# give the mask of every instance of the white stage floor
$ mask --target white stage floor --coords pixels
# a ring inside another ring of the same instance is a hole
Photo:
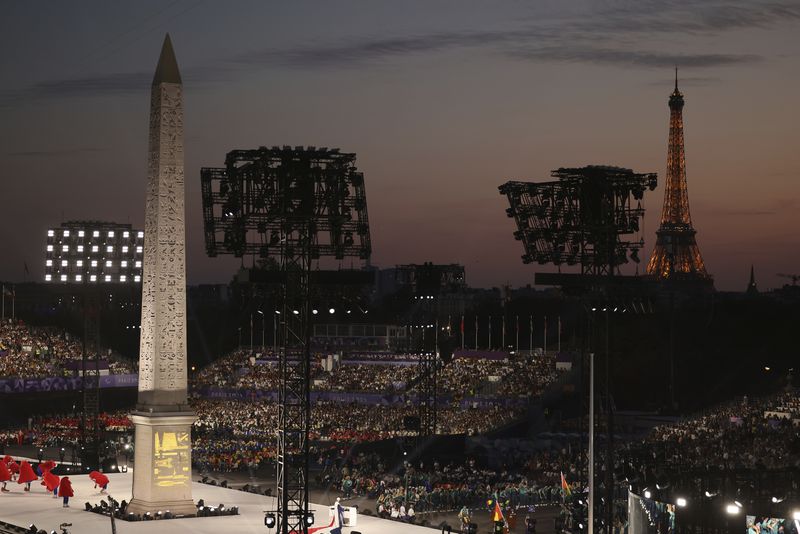
[[[23,486],[13,482],[7,483],[12,492],[0,494],[0,520],[27,528],[32,522],[39,529],[58,531],[59,524],[66,522],[74,525],[69,529],[72,534],[99,534],[111,531],[110,517],[84,511],[84,502],[96,504],[104,498],[85,474],[70,478],[75,495],[70,501],[70,508],[62,508],[62,498],[54,499],[38,481],[33,483],[30,492],[23,492]],[[193,482],[193,497],[196,502],[202,498],[207,506],[218,506],[221,502],[227,507],[238,506],[240,515],[132,522],[116,521],[116,529],[121,534],[194,534],[243,533],[274,534],[275,530],[268,530],[264,525],[264,511],[275,509],[275,498]],[[359,515],[356,526],[352,528],[346,527],[341,530],[346,534],[355,530],[365,534],[383,534],[430,533],[432,529],[367,516]],[[127,473],[109,474],[109,494],[119,501],[129,501],[131,496],[132,470]],[[327,505],[312,505],[315,512],[315,528],[331,523]],[[330,530],[326,528],[316,531],[320,534],[327,534]]]

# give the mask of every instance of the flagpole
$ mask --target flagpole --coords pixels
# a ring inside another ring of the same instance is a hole
[[[533,355],[533,317],[532,313],[529,317],[530,321],[529,336],[529,352],[532,357]]]
[[[547,316],[545,316],[544,319],[543,343],[543,355],[547,355]]]
[[[519,344],[519,315],[516,315],[515,322],[515,351],[519,352],[520,349]]]
[[[588,533],[593,534],[594,528],[594,441],[594,353],[589,353],[590,373],[590,388],[589,411],[589,444],[588,489]]]
[[[478,316],[476,313],[475,320],[475,350],[478,350],[478,340],[479,320]]]
[[[492,347],[492,318],[490,314],[488,317],[488,345],[487,350],[491,351]]]
[[[2,319],[4,323],[5,315],[5,287],[3,283],[1,290],[0,288],[0,294],[2,297]]]
[[[558,319],[558,325],[557,340],[558,338],[557,346],[557,350],[560,354],[561,350],[561,318],[559,314]]]
[[[15,307],[15,301],[16,295],[15,286],[12,285],[12,320],[16,320]]]
[[[462,314],[460,326],[461,342],[462,348],[462,352],[465,348],[465,318],[464,314]]]
[[[502,350],[505,350],[506,346],[505,339],[506,332],[506,328],[505,313],[502,318],[502,330],[501,334],[502,346]]]

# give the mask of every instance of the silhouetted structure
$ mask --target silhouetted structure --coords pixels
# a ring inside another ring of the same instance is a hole
[[[203,168],[201,172],[206,248],[208,255],[232,254],[238,257],[249,254],[280,260],[280,277],[268,277],[269,273],[258,273],[265,283],[270,278],[282,282],[281,329],[277,332],[280,381],[278,399],[279,407],[277,457],[277,531],[282,534],[308,533],[313,516],[309,509],[309,454],[311,366],[310,348],[312,327],[311,286],[320,279],[311,265],[324,257],[370,260],[371,245],[363,174],[355,167],[355,154],[325,148],[285,146],[252,150],[233,150],[226,155],[226,168]]]
[[[747,295],[756,295],[759,293],[758,290],[754,275],[754,267],[751,265],[750,277],[746,292]]]
[[[677,274],[682,278],[709,278],[695,238],[696,232],[693,228],[689,208],[685,162],[683,123],[682,112],[685,100],[678,88],[677,72],[676,68],[675,88],[669,99],[670,117],[670,126],[666,182],[663,209],[655,247],[647,267],[647,273],[659,279],[670,279]]]

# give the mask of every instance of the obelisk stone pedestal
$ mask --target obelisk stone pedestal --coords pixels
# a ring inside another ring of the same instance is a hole
[[[151,415],[135,411],[130,418],[136,426],[135,447],[136,462],[133,473],[135,493],[127,508],[129,512],[140,514],[170,511],[174,515],[196,515],[196,508],[192,500],[191,485],[191,426],[195,418],[193,412]]]

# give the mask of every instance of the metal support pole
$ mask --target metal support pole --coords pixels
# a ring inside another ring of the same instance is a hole
[[[529,320],[530,318],[529,331],[529,351],[532,356],[533,354],[533,329],[534,331],[533,324],[533,315],[530,315]]]
[[[492,348],[492,319],[491,315],[489,315],[488,328],[488,345],[487,350],[491,350]]]
[[[547,316],[544,317],[543,344],[543,352],[545,356],[547,352]]]
[[[250,352],[252,355],[253,351],[253,333],[254,335],[253,326],[253,314],[251,311],[250,316]]]
[[[588,533],[593,534],[594,530],[594,429],[594,410],[595,412],[594,403],[595,399],[594,390],[594,353],[590,352],[589,355],[590,373],[589,392],[589,437],[588,454],[589,458],[588,473]]]
[[[558,322],[557,343],[557,350],[560,354],[561,350],[561,318],[559,314],[558,318]]]

